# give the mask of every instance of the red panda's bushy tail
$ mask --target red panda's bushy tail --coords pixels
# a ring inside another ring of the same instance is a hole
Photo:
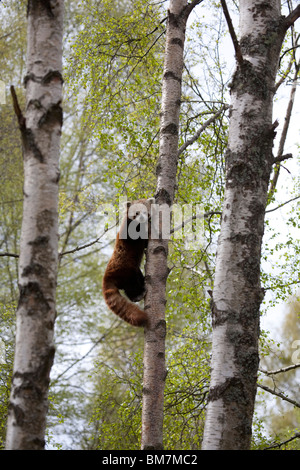
[[[135,304],[131,302],[126,298],[122,296],[118,289],[114,284],[103,279],[103,295],[106,303],[110,309],[117,315],[132,326],[136,326],[140,327],[146,325],[147,321],[147,314]]]

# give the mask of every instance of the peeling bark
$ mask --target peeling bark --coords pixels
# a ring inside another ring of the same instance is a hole
[[[62,121],[62,64],[63,0],[29,0],[28,8],[27,74],[24,81],[26,89],[26,109],[24,117],[21,111],[13,87],[12,95],[22,137],[24,164],[24,199],[19,262],[19,300],[16,315],[16,343],[6,442],[6,449],[33,450],[43,449],[48,403],[48,394],[49,378],[55,350],[53,343],[54,325],[56,312],[55,297],[57,273],[58,233],[58,191],[60,140]]]
[[[240,48],[243,59],[238,62],[231,86],[231,110],[228,147],[226,158],[226,184],[220,236],[218,242],[215,278],[212,303],[213,340],[212,345],[212,373],[202,449],[208,450],[244,450],[250,447],[251,433],[259,358],[258,349],[260,305],[263,298],[263,292],[260,285],[260,267],[261,247],[264,228],[264,218],[270,175],[273,163],[272,148],[277,123],[272,124],[272,109],[276,75],[282,42],[288,25],[281,13],[279,0],[240,0]]]

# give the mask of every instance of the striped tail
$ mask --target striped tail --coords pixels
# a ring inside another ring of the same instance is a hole
[[[115,285],[111,282],[106,281],[104,277],[103,281],[103,285],[102,289],[104,298],[106,303],[110,309],[112,311],[121,318],[128,323],[133,326],[140,327],[146,325],[147,321],[147,314],[142,310],[135,304],[131,302],[121,295],[119,291]]]

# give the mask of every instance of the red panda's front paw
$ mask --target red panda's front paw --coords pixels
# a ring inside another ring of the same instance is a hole
[[[145,290],[140,294],[131,299],[133,302],[137,302],[141,300],[145,297],[146,292]]]

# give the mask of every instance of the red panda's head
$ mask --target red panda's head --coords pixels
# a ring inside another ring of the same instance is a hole
[[[128,219],[133,220],[135,220],[136,223],[143,224],[147,223],[151,216],[151,204],[155,203],[155,198],[150,198],[148,199],[142,199],[135,201],[127,202],[127,215]]]

